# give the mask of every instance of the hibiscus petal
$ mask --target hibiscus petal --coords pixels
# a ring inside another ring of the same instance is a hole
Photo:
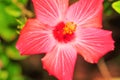
[[[55,26],[56,24],[62,20],[63,20],[63,18],[67,8],[68,8],[68,1],[70,0],[32,0],[33,2],[33,3],[35,10],[37,18],[41,21],[39,22],[41,22],[45,24],[47,24],[51,26]]]
[[[84,28],[80,29],[80,27],[76,32],[76,36],[77,36],[76,40],[75,45],[77,48],[77,52],[78,50],[79,54],[83,56],[85,60],[91,63],[97,63],[100,58],[109,52],[109,51],[114,49],[114,42],[112,38],[111,31],[104,30],[100,29],[92,28]]]
[[[43,64],[43,67],[48,71],[50,75],[52,75],[56,77],[60,80],[72,80],[74,69],[75,61],[76,63],[77,54],[76,50],[70,45],[66,44],[67,45],[59,44],[61,45],[56,45],[58,46],[54,48],[53,51],[47,54],[46,55],[42,60]]]
[[[68,10],[66,17],[67,20],[70,21],[75,22],[78,26],[85,27],[91,27],[89,26],[100,28],[102,27],[101,23],[102,25],[102,8],[103,10],[102,4],[103,0],[79,0],[79,1],[72,5],[70,7]]]
[[[52,31],[51,33],[48,26],[46,30],[46,27],[38,22],[38,20],[34,19],[29,19],[23,29],[20,34],[20,37],[19,38],[16,46],[18,50],[19,50],[21,54],[36,54],[43,53],[51,51],[51,50],[54,46],[56,43],[56,42],[53,36],[52,35]]]

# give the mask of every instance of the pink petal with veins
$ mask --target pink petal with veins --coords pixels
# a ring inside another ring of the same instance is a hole
[[[77,24],[78,26],[83,27],[94,27],[101,28],[102,26],[102,12],[103,8],[102,3],[103,5],[103,0],[79,0],[79,1],[70,6],[70,8],[68,10],[66,17],[67,21],[71,21]]]
[[[67,44],[58,44],[52,51],[47,54],[46,55],[42,60],[43,63],[43,67],[48,71],[50,75],[54,75],[56,77],[60,80],[72,80],[74,69],[75,61],[76,63],[77,53],[76,51],[71,45]]]
[[[112,38],[111,31],[104,30],[93,28],[79,28],[76,32],[76,37],[77,35],[75,45],[79,54],[83,56],[86,61],[92,63],[97,63],[99,59],[110,51],[114,49],[114,42]]]
[[[29,19],[26,24],[22,30],[19,38],[16,45],[17,49],[19,50],[21,54],[29,55],[30,54],[38,54],[47,52],[51,51],[51,49],[55,46],[56,42],[56,41],[53,36],[52,33],[52,31],[48,28],[50,27],[47,27],[44,25],[38,22],[38,20],[34,19]]]
[[[39,20],[39,21],[43,23],[51,26],[55,26],[58,22],[62,21],[65,15],[66,11],[68,7],[69,0],[32,0],[33,2],[33,3],[35,10],[36,15]]]

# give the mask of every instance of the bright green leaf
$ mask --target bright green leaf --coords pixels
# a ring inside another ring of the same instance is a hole
[[[0,73],[0,80],[7,80],[8,76],[8,72],[4,70],[1,70]]]
[[[114,10],[120,14],[120,1],[117,1],[113,3],[112,6]]]
[[[14,17],[19,17],[21,14],[21,10],[15,5],[9,5],[11,6],[7,6],[5,9],[8,14]]]

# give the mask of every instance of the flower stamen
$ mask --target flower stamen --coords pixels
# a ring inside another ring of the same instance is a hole
[[[76,29],[76,24],[73,23],[73,22],[70,22],[66,23],[64,28],[63,29],[63,34],[73,34]]]

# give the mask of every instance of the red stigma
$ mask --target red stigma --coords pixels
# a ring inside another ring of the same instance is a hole
[[[69,34],[70,33],[65,33],[67,34],[63,33],[66,31],[64,29],[66,25],[64,22],[59,23],[56,27],[55,25],[55,30],[54,28],[53,32],[55,39],[59,41],[59,42],[63,42],[66,43],[74,39],[75,35],[74,36],[74,32]]]

